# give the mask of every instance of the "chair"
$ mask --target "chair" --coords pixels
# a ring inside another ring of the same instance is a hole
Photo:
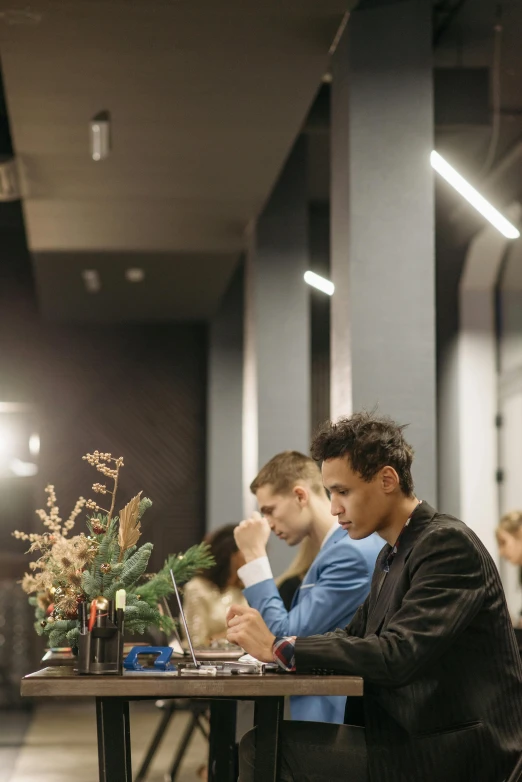
[[[145,782],[148,771],[169,724],[175,714],[185,711],[190,712],[192,716],[184,731],[171,767],[164,779],[175,782],[180,767],[194,732],[197,728],[201,732],[205,739],[209,740],[208,718],[209,706],[207,702],[199,700],[188,701],[177,699],[161,700],[156,702],[156,706],[163,711],[162,717],[136,777],[134,782]]]

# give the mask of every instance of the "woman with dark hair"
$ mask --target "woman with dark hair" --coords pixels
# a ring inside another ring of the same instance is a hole
[[[241,592],[242,585],[237,575],[238,568],[245,564],[243,554],[238,550],[234,537],[234,523],[223,527],[208,535],[204,540],[209,544],[211,553],[215,560],[215,565],[187,583],[184,588],[184,607],[188,626],[194,646],[200,648],[208,646],[214,641],[226,638],[226,615],[230,605],[238,603],[246,605],[246,601]]]

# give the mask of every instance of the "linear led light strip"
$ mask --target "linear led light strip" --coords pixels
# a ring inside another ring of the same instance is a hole
[[[334,284],[330,281],[318,275],[311,271],[307,271],[304,275],[304,279],[306,283],[327,294],[331,296],[334,292],[335,288]]]
[[[481,214],[501,233],[508,239],[516,239],[520,237],[520,232],[472,186],[436,151],[432,151],[430,157],[430,161],[433,168]]]

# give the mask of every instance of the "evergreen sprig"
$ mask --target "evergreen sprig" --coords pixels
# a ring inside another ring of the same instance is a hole
[[[203,543],[191,547],[183,554],[172,554],[165,561],[163,568],[157,573],[151,576],[147,582],[133,590],[139,593],[142,600],[146,600],[150,604],[156,604],[163,598],[172,594],[174,590],[170,573],[171,568],[178,586],[182,586],[200,571],[208,569],[214,564],[214,559],[211,554],[208,544]]]
[[[149,625],[154,625],[168,633],[173,629],[173,620],[159,611],[159,602],[173,592],[171,568],[180,587],[196,574],[215,564],[207,544],[192,546],[183,554],[170,554],[159,573],[145,575],[153,548],[153,543],[129,546],[122,553],[119,516],[113,515],[119,472],[123,464],[123,458],[114,459],[111,455],[96,451],[83,457],[88,463],[114,482],[114,491],[99,483],[93,484],[93,492],[112,495],[110,511],[104,510],[92,500],[80,499],[69,519],[62,528],[53,486],[47,487],[49,513],[38,511],[39,515],[54,536],[53,541],[47,532],[41,535],[16,534],[20,539],[32,541],[31,550],[45,551],[37,566],[43,571],[40,577],[43,585],[28,573],[22,584],[35,611],[35,630],[40,635],[47,635],[50,647],[65,646],[77,647],[79,628],[77,617],[77,602],[84,600],[89,603],[100,595],[113,600],[119,588],[127,591],[125,626],[131,632],[144,633]],[[54,547],[62,546],[68,532],[74,525],[74,520],[84,505],[90,512],[86,523],[90,537],[77,536],[77,549],[70,549],[53,560]],[[153,502],[146,497],[140,500],[137,510],[138,522]]]

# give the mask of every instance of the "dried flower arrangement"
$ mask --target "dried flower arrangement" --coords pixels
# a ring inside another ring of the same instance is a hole
[[[79,498],[67,520],[62,522],[53,485],[46,486],[47,509],[35,511],[47,529],[41,534],[16,531],[12,534],[18,539],[30,542],[28,553],[40,552],[39,558],[29,564],[30,573],[26,573],[21,584],[35,610],[36,617],[35,628],[39,635],[47,634],[50,647],[69,646],[76,647],[79,633],[78,604],[103,596],[112,600],[119,588],[127,591],[125,624],[127,630],[144,634],[148,625],[154,625],[168,632],[172,631],[172,620],[158,609],[158,602],[173,592],[169,571],[171,567],[178,583],[183,584],[196,573],[211,566],[214,562],[205,544],[195,545],[182,554],[169,556],[160,572],[154,574],[145,574],[153,546],[150,542],[137,547],[141,532],[141,517],[153,503],[147,498],[141,498],[141,492],[130,500],[118,515],[114,515],[120,469],[124,466],[123,457],[115,458],[109,453],[95,451],[82,458],[112,482],[112,487],[96,482],[91,489],[97,494],[110,496],[109,510],[100,507],[96,501]],[[84,508],[91,512],[87,520],[88,535],[82,533],[69,537],[78,516]]]

